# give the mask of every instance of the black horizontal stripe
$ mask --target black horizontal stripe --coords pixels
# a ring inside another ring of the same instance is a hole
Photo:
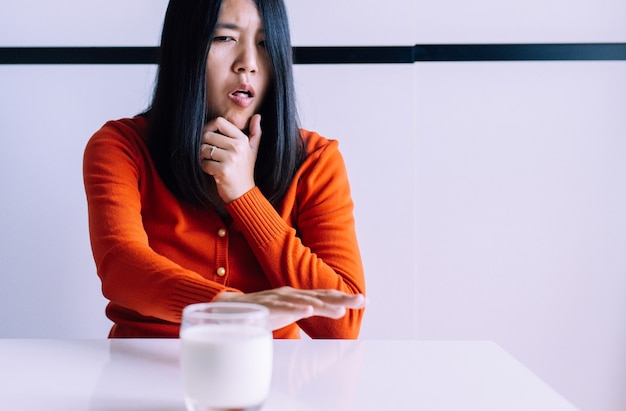
[[[13,48],[0,48],[0,64],[156,64],[158,52],[158,47],[15,47]]]
[[[389,46],[293,47],[295,64],[384,64],[447,61],[532,61],[541,60],[545,61],[572,60],[626,60],[626,43],[566,43],[562,44],[431,44],[408,46]],[[153,64],[157,63],[158,47],[0,47],[0,64]]]
[[[626,43],[590,43],[566,44],[452,44],[430,45],[414,45],[414,61],[533,61],[542,60],[546,61],[573,60],[626,60]]]
[[[376,63],[414,63],[414,47],[410,46],[390,46],[368,47],[344,47],[294,47],[294,60],[295,64],[353,64]]]

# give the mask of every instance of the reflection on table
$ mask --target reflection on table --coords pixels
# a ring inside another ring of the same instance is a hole
[[[275,341],[274,371],[271,394],[262,411],[437,410],[576,410],[572,405],[497,345],[487,341],[462,341],[370,340],[362,341],[302,340],[298,341]],[[118,340],[34,340],[0,339],[1,378],[0,409],[4,410],[185,411],[178,360],[180,340],[150,339]]]

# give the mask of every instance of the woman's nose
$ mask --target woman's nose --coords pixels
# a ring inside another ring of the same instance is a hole
[[[258,70],[257,63],[257,52],[256,47],[246,45],[241,47],[238,57],[235,62],[234,68],[236,72],[241,73],[254,73]]]

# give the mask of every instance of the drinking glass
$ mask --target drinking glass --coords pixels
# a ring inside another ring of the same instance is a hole
[[[269,310],[264,306],[245,303],[199,303],[184,307],[180,334],[181,342],[181,367],[185,397],[185,403],[188,411],[246,411],[259,410],[268,396],[271,382],[273,346],[272,335],[269,323]]]

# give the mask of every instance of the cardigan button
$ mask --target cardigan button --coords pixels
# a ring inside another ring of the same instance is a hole
[[[227,232],[226,233],[226,229],[222,228],[220,229],[219,229],[217,233],[218,237],[223,238],[225,237]]]
[[[223,277],[226,273],[226,269],[223,267],[219,267],[216,271],[217,275],[221,277]]]

